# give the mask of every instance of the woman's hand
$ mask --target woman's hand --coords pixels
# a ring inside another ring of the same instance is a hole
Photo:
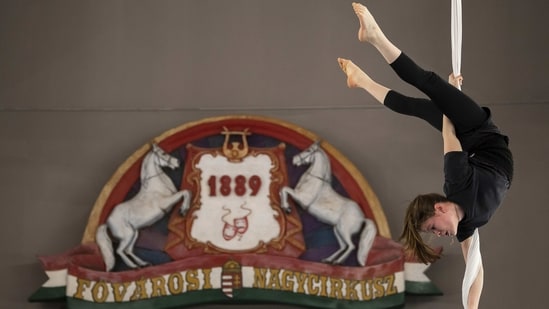
[[[460,89],[463,81],[463,79],[462,75],[455,76],[453,73],[449,75],[448,82],[455,87],[459,89]]]

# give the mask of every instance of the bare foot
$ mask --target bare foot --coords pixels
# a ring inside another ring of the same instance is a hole
[[[342,58],[338,58],[339,65],[343,71],[347,76],[347,86],[350,88],[361,88],[365,90],[373,96],[379,103],[384,104],[387,95],[390,89],[378,83],[373,80],[363,71],[356,65],[352,61]]]
[[[342,70],[347,76],[347,86],[350,88],[363,87],[364,81],[369,78],[360,68],[351,61],[343,58],[337,58],[339,65]]]
[[[359,41],[364,42],[368,42],[374,44],[382,33],[377,23],[372,15],[367,8],[363,5],[359,3],[352,3],[353,9],[359,20],[360,26],[358,33],[358,37]]]

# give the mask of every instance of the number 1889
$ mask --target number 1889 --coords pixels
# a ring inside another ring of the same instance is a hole
[[[253,196],[257,195],[262,185],[260,176],[253,175],[248,178],[246,176],[240,175],[233,177],[226,175],[218,176],[212,175],[208,180],[208,184],[210,191],[209,196],[216,196],[219,194],[223,196],[230,196],[233,192],[238,196],[243,196],[249,192],[250,195]],[[232,184],[234,181],[234,187]]]

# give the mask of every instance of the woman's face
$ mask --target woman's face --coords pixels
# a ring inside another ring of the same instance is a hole
[[[421,229],[424,232],[432,233],[438,236],[455,236],[457,232],[457,228],[459,221],[459,217],[454,204],[449,202],[442,202],[434,205],[435,211],[433,216],[429,218],[422,224]]]

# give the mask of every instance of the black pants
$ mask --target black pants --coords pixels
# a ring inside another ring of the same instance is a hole
[[[429,99],[414,98],[405,96],[392,90],[387,95],[384,101],[384,105],[396,112],[407,115],[415,116],[425,120],[441,132],[442,126],[442,114],[446,115],[454,125],[457,136],[461,143],[463,150],[470,152],[476,162],[480,165],[486,165],[504,174],[511,182],[513,175],[513,158],[508,146],[509,140],[507,136],[502,134],[491,118],[490,109],[481,107],[469,97],[434,73],[424,70],[403,53],[390,65],[399,76],[403,80],[414,86],[427,95]]]
[[[402,53],[394,62],[390,64],[393,69],[401,79],[415,87],[427,95],[431,99],[414,98],[406,96],[392,90],[387,95],[384,101],[384,105],[396,112],[407,115],[415,116],[425,120],[439,131],[442,129],[442,115],[444,114],[453,122],[457,135],[461,135],[479,128],[489,118],[489,114],[474,101],[455,87],[451,85],[436,74],[425,70],[420,67],[410,58],[406,54]]]

